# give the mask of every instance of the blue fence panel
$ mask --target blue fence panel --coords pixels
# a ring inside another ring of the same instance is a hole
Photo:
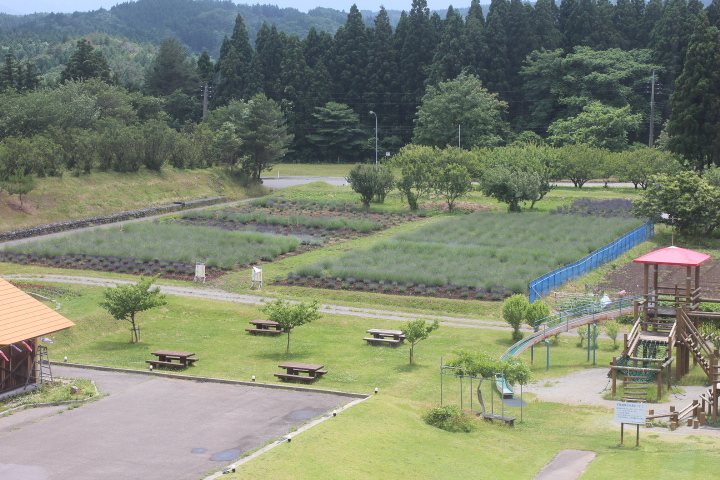
[[[627,251],[654,236],[654,223],[650,221],[580,260],[543,275],[529,283],[529,299],[531,303],[537,299],[548,294],[552,290],[557,288],[571,280],[577,278],[618,257]]]

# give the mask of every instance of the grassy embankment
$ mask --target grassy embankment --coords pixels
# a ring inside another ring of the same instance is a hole
[[[262,187],[243,188],[222,169],[188,170],[165,169],[159,173],[143,169],[136,173],[96,172],[90,175],[75,177],[67,174],[59,178],[36,179],[36,188],[23,198],[24,209],[21,210],[18,195],[8,196],[6,192],[0,192],[0,230],[4,231],[66,220],[84,218],[146,207],[170,204],[174,201],[192,200],[221,195],[227,196],[229,200],[237,200],[262,195],[268,191]]]

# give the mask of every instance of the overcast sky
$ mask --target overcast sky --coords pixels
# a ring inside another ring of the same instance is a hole
[[[102,7],[108,9],[120,2],[116,0],[32,0],[19,1],[0,0],[0,12],[18,15],[42,12],[70,13],[76,11],[93,11]],[[410,10],[413,0],[355,0],[301,0],[257,0],[246,2],[236,2],[234,3],[261,4],[274,4],[282,8],[292,7],[304,12],[316,7],[327,7],[347,12],[354,2],[362,10],[368,10],[377,11],[382,4],[389,10]],[[469,7],[471,0],[458,0],[455,4],[450,0],[428,0],[429,9],[445,11],[451,3],[454,7]]]

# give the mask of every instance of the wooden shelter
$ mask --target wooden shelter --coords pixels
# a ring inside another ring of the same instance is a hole
[[[38,379],[38,351],[46,348],[38,345],[38,339],[49,334],[74,326],[72,322],[44,304],[6,281],[0,278],[0,394],[22,387],[36,383]]]

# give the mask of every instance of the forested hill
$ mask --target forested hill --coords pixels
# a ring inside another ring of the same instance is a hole
[[[263,23],[275,24],[278,30],[304,38],[313,25],[317,30],[334,34],[347,18],[346,12],[328,8],[317,8],[305,13],[293,8],[282,8],[272,5],[238,5],[228,0],[138,0],[117,5],[109,10],[102,9],[90,12],[60,13],[44,13],[20,16],[0,14],[0,31],[2,35],[2,45],[7,47],[25,39],[32,39],[53,44],[62,43],[70,37],[76,39],[94,32],[100,32],[113,36],[124,37],[133,42],[158,45],[166,38],[175,38],[187,46],[191,52],[199,55],[205,49],[213,56],[217,57],[223,38],[231,33],[237,13],[242,14],[252,42]],[[368,23],[372,23],[372,12],[366,10],[363,14]],[[22,52],[13,51],[17,59],[22,59]],[[393,12],[397,21],[401,12]]]

